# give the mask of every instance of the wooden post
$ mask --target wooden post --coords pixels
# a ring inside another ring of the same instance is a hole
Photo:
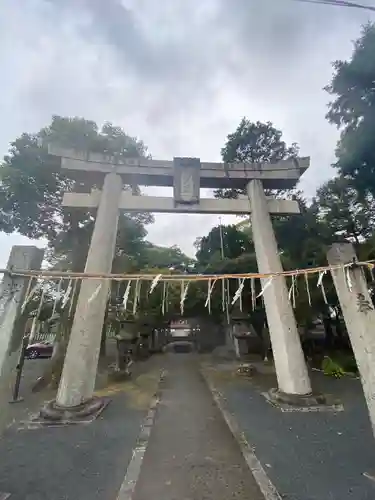
[[[375,337],[374,333],[375,317],[375,310],[368,289],[363,269],[354,266],[353,268],[339,268],[331,272],[341,307],[360,375],[372,427],[375,435]],[[329,265],[347,264],[352,263],[356,260],[355,250],[351,243],[333,244],[327,255]]]
[[[0,405],[1,409],[0,414],[0,433],[3,429],[7,422],[7,407],[12,395],[12,387],[15,381],[19,359],[20,351],[22,347],[26,321],[27,319],[25,315],[21,315],[21,311],[29,281],[29,278],[14,276],[6,273],[0,286]],[[8,271],[40,269],[45,251],[34,246],[13,246],[10,255],[7,266]]]

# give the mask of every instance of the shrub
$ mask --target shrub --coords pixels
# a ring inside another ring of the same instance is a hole
[[[345,376],[345,372],[341,365],[336,362],[329,357],[325,357],[322,363],[322,369],[324,374],[335,378],[341,378],[344,374]]]

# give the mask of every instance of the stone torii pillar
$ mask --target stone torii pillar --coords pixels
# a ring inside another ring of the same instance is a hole
[[[16,276],[8,273],[4,275],[0,286],[0,435],[6,426],[8,415],[8,403],[11,399],[12,390],[14,386],[21,351],[23,346],[27,316],[22,313],[22,308],[26,295],[29,283],[31,278]],[[30,270],[39,270],[41,266],[44,254],[44,250],[33,246],[17,246],[12,247],[7,266],[7,269],[11,272]],[[33,279],[32,286],[36,284]]]
[[[265,289],[263,294],[272,346],[279,391],[272,391],[271,396],[283,402],[302,404],[316,404],[316,400],[312,396],[312,391],[309,376],[293,311],[288,295],[285,277],[274,277]],[[247,187],[251,211],[251,226],[259,273],[278,273],[283,271],[270,215],[268,210],[267,201],[261,180],[252,180]],[[262,279],[263,288],[269,279]]]
[[[375,314],[374,306],[368,289],[368,285],[362,268],[354,266],[345,270],[342,266],[354,263],[358,260],[352,243],[338,243],[331,246],[327,254],[328,264],[336,268],[331,270],[331,273],[337,293],[353,351],[356,360],[367,405],[373,432],[375,437],[375,338],[374,334]]]
[[[110,284],[110,280],[90,279],[84,279],[81,286],[64,365],[56,399],[41,410],[41,416],[47,419],[60,420],[85,419],[88,414],[98,414],[104,406],[105,402],[99,398],[92,398],[95,384],[100,347],[102,328]],[[112,264],[116,242],[118,221],[118,209],[123,185],[121,177],[114,171],[105,176],[97,213],[96,219],[85,268],[85,273],[111,273]]]

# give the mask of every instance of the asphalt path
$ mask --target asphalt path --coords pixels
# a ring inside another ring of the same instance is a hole
[[[344,412],[283,412],[268,403],[261,393],[276,384],[276,378],[256,376],[246,381],[243,377],[229,376],[225,367],[217,365],[211,374],[211,382],[221,396],[222,404],[235,421],[271,480],[283,498],[290,500],[373,500],[375,496],[375,447],[367,410],[360,381],[347,378],[336,380],[315,372],[311,373],[313,385],[319,391],[337,398],[344,405]]]
[[[239,446],[235,440],[214,400],[200,372],[198,358],[189,354],[170,354],[165,356],[164,366],[166,371],[161,388],[160,399],[155,419],[134,494],[134,500],[264,500],[256,482],[244,459]]]
[[[14,406],[12,424],[0,439],[0,492],[10,493],[9,500],[115,500],[121,485],[138,438],[141,426],[157,388],[160,377],[160,360],[156,358],[143,363],[139,370],[139,375],[128,382],[112,385],[100,390],[99,395],[111,397],[111,402],[99,418],[89,425],[75,425],[62,427],[29,429],[22,421],[39,408],[43,397],[43,393],[34,398],[26,391],[31,380],[27,375],[34,375],[42,369],[43,361],[33,360],[26,369],[23,390],[25,401]]]

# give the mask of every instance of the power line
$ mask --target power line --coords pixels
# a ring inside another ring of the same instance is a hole
[[[291,0],[297,2],[304,3],[319,4],[326,5],[330,5],[340,7],[345,7],[362,9],[371,11],[375,12],[375,6],[366,5],[360,4],[354,2],[343,0]]]

